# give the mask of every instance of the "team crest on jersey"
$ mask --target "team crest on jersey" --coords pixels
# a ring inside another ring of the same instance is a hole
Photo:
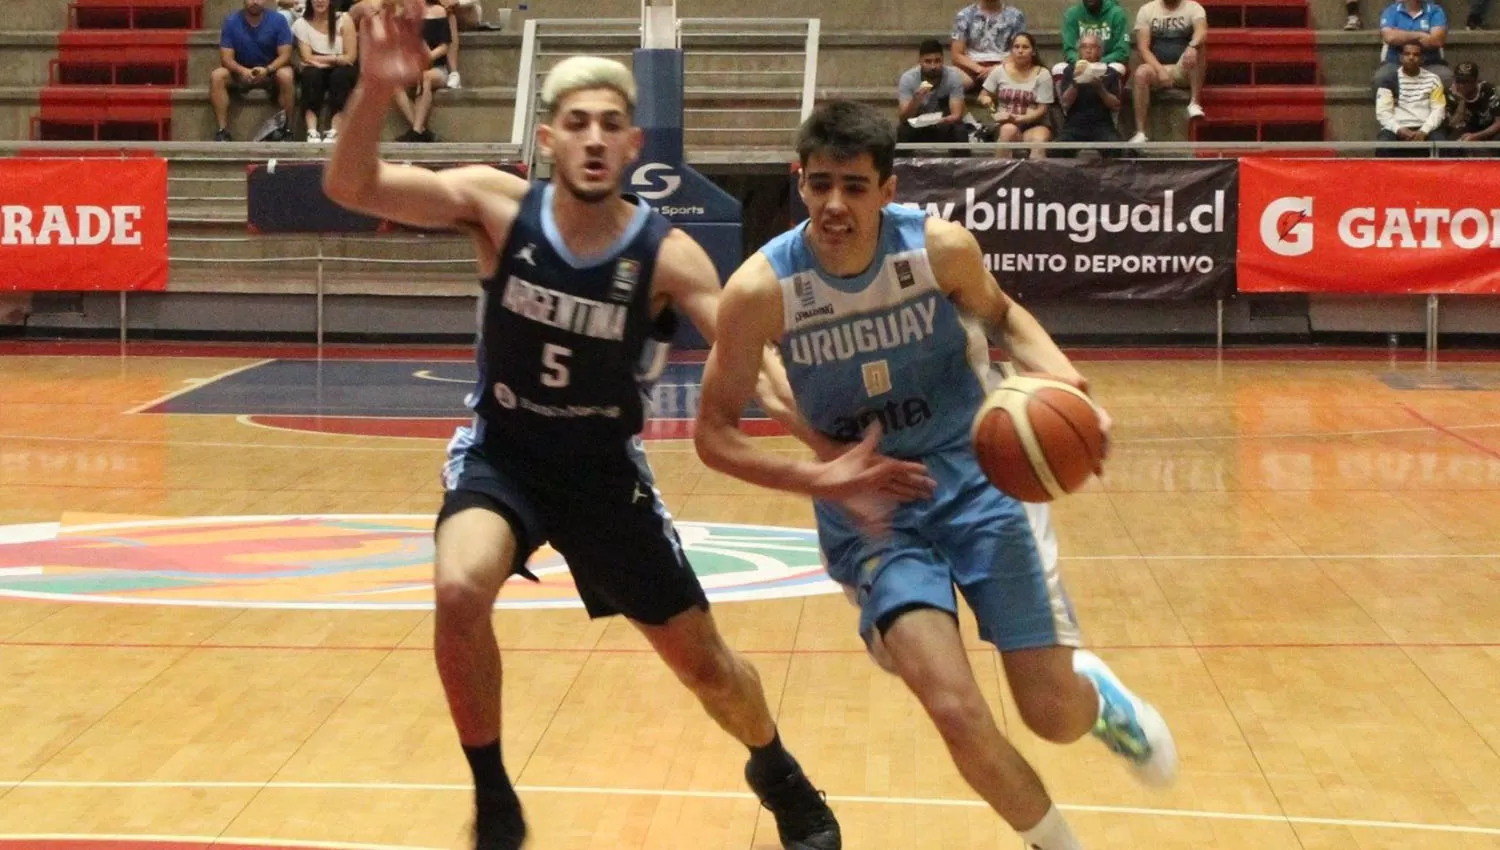
[[[804,274],[799,274],[794,277],[793,287],[795,295],[799,302],[800,309],[810,310],[816,306],[816,295],[811,277]]]
[[[898,260],[893,264],[899,283],[899,288],[904,289],[908,288],[914,285],[915,281],[910,262],[906,260]]]
[[[634,260],[621,258],[616,264],[610,298],[624,303],[629,301],[639,280],[641,264]]]

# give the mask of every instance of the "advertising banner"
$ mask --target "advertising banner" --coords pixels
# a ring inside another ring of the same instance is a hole
[[[1241,163],[1241,213],[1239,290],[1246,292],[1286,292],[1362,294],[1500,294],[1500,202],[1493,187],[1500,185],[1500,162],[1483,160],[1445,161],[1326,161],[1247,159]]]
[[[1005,160],[970,158],[897,160],[897,202],[964,225],[977,239],[988,266],[1008,293],[1022,301],[1046,298],[1172,300],[1224,297],[1234,290],[1237,222],[1237,170],[1234,161],[1110,161],[1084,164],[1075,160]]]
[[[167,162],[160,158],[76,159],[0,159],[0,289],[36,291],[164,290],[168,280]]]

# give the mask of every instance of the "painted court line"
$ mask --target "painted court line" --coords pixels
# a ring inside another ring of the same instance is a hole
[[[199,379],[188,379],[185,386],[146,403],[124,411],[124,415],[134,415],[177,397],[202,388],[220,380],[275,362],[275,358],[270,358],[227,370],[207,378]]]
[[[429,446],[375,446],[333,443],[267,443],[236,441],[150,440],[140,439],[65,436],[42,434],[14,434],[0,434],[0,440],[89,444],[94,445],[136,445],[187,448],[272,449],[307,451],[345,451],[387,453],[419,452],[430,453],[435,450]],[[1431,433],[1434,427],[1298,433],[1218,435],[1118,439],[1112,442],[1114,446],[1164,444],[1238,440],[1307,439],[1388,435],[1393,434]],[[668,452],[693,451],[692,447],[680,448],[661,444],[689,444],[689,439],[674,439],[650,440],[647,454]],[[289,431],[272,426],[246,422],[245,424],[272,431],[285,431],[308,437],[358,437],[361,441],[372,438],[355,435],[325,434],[303,431]],[[1500,422],[1436,428],[1462,440],[1456,431],[1500,429]],[[378,439],[412,439],[431,443],[445,441],[447,437],[382,437]],[[174,414],[169,415],[186,415],[219,416],[223,414]],[[142,409],[162,402],[158,400],[145,405]],[[1494,454],[1487,446],[1483,451]],[[379,420],[387,417],[365,417]]]
[[[1471,826],[1363,819],[1326,818],[1288,815],[1059,803],[1061,810],[1133,816],[1262,822],[1473,835],[1500,836],[1500,827]],[[124,789],[157,788],[205,789],[216,788],[310,790],[469,792],[473,789],[468,784],[414,783],[299,782],[194,782],[23,780],[0,783],[0,787]],[[743,792],[565,786],[533,786],[522,784],[516,790],[526,793],[707,799],[754,800],[753,795]],[[852,795],[828,795],[829,802],[892,806],[925,807],[987,808],[987,804],[977,800],[943,798],[887,797]],[[341,845],[351,850],[375,847],[371,845]],[[309,843],[308,847],[335,846]]]
[[[1400,406],[1406,413],[1432,430],[1457,440],[1477,451],[1493,458],[1500,459],[1500,452],[1495,449],[1457,432],[1456,428],[1445,426],[1436,422],[1418,411],[1402,403]]]
[[[151,835],[73,834],[16,834],[0,833],[0,843],[17,842],[102,842],[203,845],[207,847],[248,845],[270,847],[305,848],[312,850],[445,850],[441,848],[419,846],[301,840],[254,837]]]

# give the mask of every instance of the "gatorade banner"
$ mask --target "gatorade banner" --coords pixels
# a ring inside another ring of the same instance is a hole
[[[1248,159],[1241,162],[1242,177],[1239,290],[1247,292],[1283,292],[1365,294],[1500,294],[1500,203],[1494,187],[1500,184],[1500,161],[1473,159],[1458,161],[1332,161]]]
[[[164,290],[168,279],[167,162],[161,158],[79,159],[0,159],[0,289],[40,291]]]
[[[897,202],[964,225],[977,239],[989,267],[1006,291],[1019,300],[1060,298],[1089,299],[1175,300],[1223,297],[1234,291],[1237,220],[1237,164],[1232,161],[1150,161],[1004,160],[969,158],[897,160]]]

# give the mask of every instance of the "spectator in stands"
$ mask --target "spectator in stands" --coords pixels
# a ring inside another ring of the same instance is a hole
[[[1485,29],[1484,20],[1491,0],[1469,0],[1469,10],[1466,23],[1466,29],[1476,31]]]
[[[293,36],[290,26],[280,14],[265,12],[266,0],[243,0],[243,9],[231,13],[222,25],[220,42],[221,66],[211,73],[211,99],[217,123],[216,141],[229,141],[228,114],[230,95],[241,96],[254,88],[276,93],[281,109],[279,128],[269,137],[276,141],[284,140],[290,134],[286,124],[295,104],[295,81],[291,66]]]
[[[444,0],[445,5],[456,18],[461,30],[492,29],[499,29],[498,25],[485,22],[483,18],[483,8],[480,0]]]
[[[1122,79],[1114,64],[1102,62],[1103,49],[1099,35],[1089,33],[1081,37],[1078,43],[1079,60],[1064,67],[1059,100],[1065,115],[1058,142],[1121,142],[1116,123],[1116,115],[1121,106]],[[1073,157],[1078,151],[1066,148],[1057,152],[1061,157]],[[1115,155],[1118,151],[1106,150],[1105,156]]]
[[[1123,80],[1127,74],[1130,49],[1128,20],[1125,10],[1114,0],[1082,0],[1064,11],[1061,34],[1063,61],[1052,67],[1054,83],[1060,83],[1067,68],[1076,64],[1081,58],[1080,42],[1083,37],[1093,34],[1102,46],[1102,55],[1090,61],[1105,63],[1115,70],[1118,78]]]
[[[1373,84],[1378,89],[1394,83],[1399,65],[1404,65],[1403,49],[1406,44],[1416,44],[1422,49],[1422,66],[1440,78],[1445,86],[1452,84],[1452,73],[1447,65],[1444,52],[1448,23],[1446,12],[1440,4],[1431,0],[1396,0],[1382,14],[1380,25],[1382,38],[1381,64],[1374,76]]]
[[[1360,0],[1345,0],[1346,20],[1343,29],[1346,31],[1354,31],[1359,30],[1362,26],[1362,21],[1360,9]]]
[[[289,25],[294,25],[297,19],[302,17],[305,10],[306,0],[277,0],[277,10],[287,21]]]
[[[981,88],[991,70],[1005,60],[1011,42],[1015,35],[1025,30],[1026,22],[1025,15],[1018,7],[1009,5],[1001,0],[981,0],[962,9],[955,15],[950,47],[954,64],[963,75],[966,92]]]
[[[450,70],[448,56],[452,44],[457,41],[457,23],[440,0],[426,0],[423,28],[423,39],[428,48],[431,65],[424,73],[415,91],[415,102],[407,91],[397,91],[395,99],[398,107],[412,128],[396,140],[403,142],[435,142],[435,136],[427,126],[433,108],[436,89],[446,88]]]
[[[1037,58],[1034,39],[1028,32],[1016,33],[1009,46],[1009,56],[987,74],[979,99],[982,106],[992,109],[999,143],[1024,141],[1036,143],[1030,156],[1036,160],[1045,157],[1044,145],[1052,136],[1048,115],[1054,96],[1053,82],[1050,74]],[[997,148],[996,157],[1010,157],[1008,150]]]
[[[898,117],[897,138],[899,143],[967,143],[968,129],[964,123],[965,101],[963,77],[957,69],[945,64],[942,44],[937,39],[928,39],[919,44],[919,63],[902,74],[898,82]]]
[[[339,13],[330,9],[332,0],[310,0],[303,16],[292,25],[301,61],[300,80],[308,143],[332,142],[336,139],[342,120],[342,112],[357,81],[357,61],[358,37],[353,16]],[[329,114],[329,128],[326,133],[320,132],[320,116],[326,102]]]
[[[1381,128],[1377,137],[1382,142],[1403,141],[1410,142],[1447,141],[1444,125],[1447,113],[1443,85],[1437,75],[1423,67],[1423,47],[1414,40],[1402,45],[1400,56],[1400,69],[1395,79],[1380,86],[1376,98],[1376,116]],[[1404,151],[1388,146],[1377,151],[1379,156],[1424,156],[1426,150]]]
[[[1135,71],[1133,90],[1136,132],[1131,139],[1132,143],[1146,142],[1151,91],[1155,88],[1189,88],[1190,96],[1187,113],[1190,120],[1205,117],[1199,101],[1206,65],[1203,55],[1207,34],[1206,12],[1196,0],[1149,0],[1138,12],[1135,25],[1138,51],[1142,62]]]
[[[1446,122],[1449,135],[1459,142],[1492,142],[1500,135],[1500,95],[1493,84],[1480,81],[1478,65],[1470,60],[1458,64],[1454,70],[1454,84],[1445,95],[1447,114]],[[1465,152],[1465,155],[1482,157],[1500,155],[1500,150],[1486,148]]]
[[[478,19],[483,11],[476,0],[440,0],[441,4],[447,12],[454,24],[448,56],[449,72],[446,87],[455,91],[461,88],[461,79],[459,70],[460,46],[459,32],[464,29],[474,29],[478,24]]]

